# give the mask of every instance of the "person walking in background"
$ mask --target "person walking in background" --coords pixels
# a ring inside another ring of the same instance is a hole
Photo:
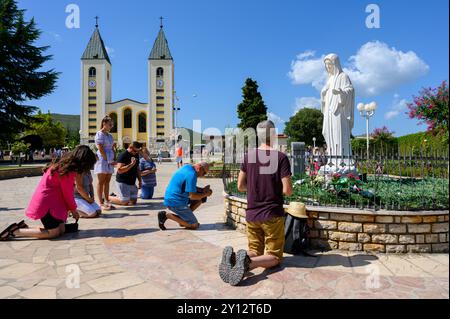
[[[162,153],[161,149],[159,149],[157,154],[157,158],[158,164],[161,164],[162,162]]]
[[[96,133],[95,142],[98,149],[97,154],[98,160],[95,165],[94,172],[97,176],[98,180],[97,189],[97,195],[99,204],[102,210],[109,210],[114,209],[109,200],[110,181],[114,172],[114,167],[116,164],[115,157],[114,140],[110,132],[114,125],[113,120],[107,116],[101,121],[101,130]]]
[[[91,172],[89,171],[81,174],[77,174],[76,181],[76,186],[74,195],[77,206],[77,210],[79,214],[80,218],[95,218],[101,216],[101,208],[95,201],[93,182],[93,178]]]
[[[178,144],[178,147],[176,149],[176,156],[177,168],[179,168],[183,166],[183,148],[181,144]]]
[[[116,183],[118,191],[118,196],[111,194],[110,199],[113,204],[124,206],[134,205],[137,203],[138,195],[138,187],[136,187],[136,181],[138,178],[139,184],[139,189],[142,188],[142,181],[139,166],[139,153],[141,152],[142,144],[138,142],[133,142],[127,149],[126,151],[119,155],[117,162],[117,168]]]
[[[59,237],[65,233],[65,223],[70,213],[77,221],[79,217],[74,196],[74,185],[77,174],[83,174],[89,172],[93,167],[96,161],[96,156],[89,147],[84,145],[77,147],[74,151],[67,154],[59,160],[55,160],[44,169],[44,174],[37,187],[26,211],[26,216],[34,220],[41,220],[43,227],[30,228],[24,221],[12,224],[0,234],[0,240],[4,241],[17,237],[30,237],[42,239],[51,239]]]
[[[142,157],[140,158],[139,167],[141,174],[142,178],[141,199],[153,199],[154,189],[157,185],[156,176],[156,170],[157,172],[156,166],[153,160],[150,156],[149,150],[145,147],[142,151]]]
[[[240,250],[235,254],[232,247],[228,246],[224,249],[219,267],[219,275],[223,281],[235,286],[241,282],[248,271],[258,267],[271,268],[281,263],[283,256],[285,239],[284,226],[284,220],[285,212],[283,207],[284,201],[283,195],[289,196],[293,193],[290,162],[285,154],[276,150],[272,146],[276,138],[274,122],[270,121],[265,121],[258,124],[257,133],[260,147],[250,151],[244,157],[238,179],[238,191],[247,193],[247,203],[246,215],[248,246],[248,251]]]

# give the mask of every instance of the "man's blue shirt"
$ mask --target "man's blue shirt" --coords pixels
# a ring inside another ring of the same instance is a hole
[[[195,170],[192,165],[186,165],[176,171],[171,180],[166,190],[164,198],[164,205],[170,207],[176,207],[187,206],[189,203],[189,193],[197,193],[197,186],[196,188],[197,181],[197,175]]]

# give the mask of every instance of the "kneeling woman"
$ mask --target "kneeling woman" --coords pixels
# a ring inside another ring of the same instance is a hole
[[[96,159],[95,155],[88,146],[78,146],[75,150],[66,154],[60,159],[56,159],[44,170],[44,174],[36,190],[26,211],[26,216],[34,220],[40,219],[44,227],[29,228],[23,221],[19,223],[15,223],[11,225],[0,234],[0,240],[7,240],[16,237],[30,237],[42,239],[49,239],[56,238],[64,234],[65,230],[65,223],[70,213],[75,219],[79,218],[77,207],[74,197],[74,186],[77,174],[82,174],[93,169]]]
[[[101,208],[95,201],[93,182],[93,178],[91,172],[89,171],[82,174],[77,174],[76,181],[75,197],[75,201],[77,205],[77,210],[79,214],[80,218],[96,218],[100,216],[102,211]]]

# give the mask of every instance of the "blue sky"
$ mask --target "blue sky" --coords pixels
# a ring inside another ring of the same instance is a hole
[[[25,18],[35,17],[38,26],[43,32],[38,44],[51,46],[48,52],[55,57],[46,66],[62,73],[55,92],[33,104],[55,113],[80,114],[80,58],[94,29],[96,15],[100,16],[100,31],[110,54],[113,66],[113,100],[129,98],[147,103],[147,59],[159,29],[159,16],[165,16],[165,31],[175,63],[175,83],[182,110],[179,125],[192,128],[192,120],[202,119],[202,128],[215,127],[223,130],[225,126],[238,124],[236,109],[241,99],[241,89],[247,76],[257,80],[264,99],[280,130],[284,128],[284,122],[304,105],[317,106],[323,71],[320,58],[329,53],[338,53],[356,88],[356,103],[376,101],[379,107],[371,123],[371,128],[387,126],[398,135],[426,130],[405,116],[405,103],[424,86],[435,86],[448,79],[449,37],[448,0],[410,1],[316,1],[198,0],[186,1],[180,0],[150,1],[138,0],[118,1],[98,0],[94,1],[82,0],[63,1],[57,0],[19,0],[19,7],[27,10]],[[66,29],[66,6],[72,2],[80,7],[81,25],[79,29]],[[379,4],[381,28],[368,30],[365,23],[367,15],[366,6],[371,3]],[[354,136],[365,133],[365,123],[355,110]]]

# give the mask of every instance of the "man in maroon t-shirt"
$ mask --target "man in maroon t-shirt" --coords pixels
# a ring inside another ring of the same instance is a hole
[[[284,226],[284,195],[290,196],[292,192],[291,167],[287,155],[272,148],[273,143],[276,136],[274,123],[270,121],[264,121],[257,126],[258,138],[261,144],[259,148],[250,151],[246,154],[242,163],[238,180],[238,189],[242,192],[247,191],[247,208],[246,212],[247,234],[249,245],[249,251],[241,250],[234,254],[232,247],[226,247],[223,252],[222,261],[219,267],[219,274],[223,281],[236,285],[242,280],[246,272],[257,267],[271,268],[278,265],[282,261],[285,241]]]

